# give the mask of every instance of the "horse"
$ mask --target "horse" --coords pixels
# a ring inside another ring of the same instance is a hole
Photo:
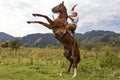
[[[48,16],[40,14],[34,13],[36,14],[32,14],[35,18],[36,16],[45,18],[48,22],[49,23],[47,23],[40,21],[27,21],[28,24],[33,23],[37,23],[42,25],[52,30],[55,35],[56,39],[58,39],[59,42],[63,45],[64,49],[64,53],[63,53],[64,55],[70,63],[69,67],[67,72],[70,73],[70,70],[73,65],[74,71],[73,78],[76,77],[77,73],[77,66],[80,61],[80,53],[79,48],[77,42],[74,37],[71,36],[67,30],[65,34],[63,34],[63,30],[64,31],[66,30],[65,26],[66,27],[65,23],[67,20],[68,16],[66,7],[64,6],[64,2],[63,2],[58,5],[52,8],[52,12],[55,13],[60,13],[60,14],[55,20],[51,20]]]

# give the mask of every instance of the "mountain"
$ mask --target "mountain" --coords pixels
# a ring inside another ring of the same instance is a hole
[[[60,46],[61,45],[58,40],[53,36],[55,35],[51,33],[43,34],[38,33],[36,34],[32,34],[25,36],[21,38],[21,43],[26,46],[30,46],[39,47],[48,47],[46,46],[51,45]],[[78,33],[76,34],[74,35],[78,37],[82,36],[83,35]]]
[[[99,41],[104,42],[104,41],[100,39],[106,38],[106,36],[111,35],[111,36],[113,35],[117,35],[117,33],[110,31],[96,30],[91,30],[93,31],[86,32],[86,33],[82,35],[81,40],[81,41],[86,42],[95,42]],[[108,41],[110,41],[109,39]]]
[[[120,41],[120,34],[108,34],[110,35],[103,36],[100,40],[100,42],[108,42],[118,40]]]
[[[94,43],[95,42],[104,42],[108,43],[106,42],[116,41],[114,40],[120,41],[120,33],[116,33],[111,31],[94,30],[87,32],[83,34],[77,33],[75,33],[75,36],[77,40],[79,40],[84,43],[90,42]],[[55,35],[51,33],[43,34],[38,33],[36,34],[30,34],[21,38],[20,39],[21,43],[26,46],[37,47],[46,47],[50,45],[54,45],[57,46],[61,45],[58,40],[53,36]],[[5,41],[14,39],[14,37],[9,35],[5,33],[0,32],[0,41]]]
[[[95,30],[87,32],[84,34],[77,33],[76,32],[75,37],[82,42],[108,42],[113,40],[116,39],[120,40],[120,34],[110,31]],[[49,33],[47,34],[31,34],[21,38],[21,43],[27,46],[43,47],[45,47],[49,45],[53,45],[57,46],[60,45],[60,44],[56,38],[55,39],[54,34]]]
[[[41,47],[45,47],[49,45],[56,45],[56,46],[60,45],[58,41],[55,39],[54,35],[49,33],[45,34],[41,34],[37,33],[39,34],[31,34],[21,38],[21,43],[27,46]]]
[[[14,38],[14,37],[8,34],[1,32],[0,33],[0,42],[4,41],[13,40]]]

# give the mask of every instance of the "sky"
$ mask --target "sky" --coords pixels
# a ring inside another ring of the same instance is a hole
[[[30,14],[34,13],[38,13],[43,14],[49,16],[52,20],[52,14],[53,14],[51,10],[53,7],[57,5],[63,1],[67,9],[68,14],[70,15],[70,11],[73,5],[77,4],[77,6],[75,9],[76,13],[77,11],[79,15],[79,21],[77,25],[76,33],[84,33],[88,31],[95,30],[103,30],[108,31],[106,30],[117,32],[115,33],[120,33],[120,0],[0,0],[0,32],[4,32],[9,34],[15,37],[21,37],[25,36],[29,34],[40,33],[52,33],[52,31],[43,26],[39,24],[27,24],[26,21],[33,20],[38,20],[42,21],[47,22],[44,18],[36,17],[34,17]]]

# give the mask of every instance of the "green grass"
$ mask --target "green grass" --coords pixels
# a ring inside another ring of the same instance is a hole
[[[39,48],[21,48],[17,51],[11,51],[10,49],[6,48],[7,49],[1,48],[0,51],[0,80],[119,80],[120,78],[120,69],[117,64],[114,65],[112,69],[112,65],[109,64],[112,64],[110,60],[111,60],[117,59],[118,61],[118,55],[113,57],[110,56],[110,59],[108,63],[107,64],[101,63],[105,59],[109,57],[109,54],[108,57],[104,51],[94,52],[96,51],[89,51],[81,50],[81,61],[78,65],[77,73],[77,77],[73,79],[72,77],[73,73],[73,69],[71,69],[71,73],[69,74],[67,74],[67,69],[69,65],[69,63],[63,55],[63,49],[51,49],[47,48],[43,49]],[[117,62],[115,60],[114,63],[116,63]],[[107,65],[111,65],[109,66],[107,68]],[[103,67],[100,65],[104,65]]]

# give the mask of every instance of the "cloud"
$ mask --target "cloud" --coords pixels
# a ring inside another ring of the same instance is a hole
[[[77,32],[85,32],[89,30],[111,30],[116,32],[120,32],[120,26],[119,19],[115,17],[112,16],[115,16],[120,17],[120,1],[118,0],[113,0],[115,1],[111,0],[88,0],[90,1],[86,0],[82,3],[81,4],[80,8],[79,6],[79,11],[80,19],[78,24],[79,28],[78,27]],[[117,26],[116,24],[117,22]]]
[[[102,29],[107,30],[114,31],[119,33],[120,29],[120,16],[112,16],[108,19],[99,21],[96,26],[98,26]],[[99,28],[98,27],[98,29],[99,29]]]
[[[57,5],[61,2],[63,1],[63,0],[54,0],[50,1],[46,0],[0,0],[0,11],[1,9],[0,18],[0,32],[5,32],[15,36],[24,36],[28,34],[37,33],[47,33],[52,32],[52,31],[46,28],[41,25],[37,24],[33,24],[29,25],[25,22],[28,20],[39,20],[47,22],[46,20],[42,18],[39,18],[35,17],[35,18],[30,14],[35,13],[39,13],[47,15],[51,18],[52,18],[52,15],[51,8]],[[77,32],[83,32],[83,33],[87,31],[95,29],[106,30],[112,30],[116,32],[120,32],[120,22],[119,24],[120,18],[120,1],[118,0],[81,0],[64,0],[64,1],[67,8],[68,9],[68,13],[70,14],[70,10],[74,4],[78,4],[78,5],[75,9],[75,11],[77,11],[79,15],[79,18],[78,27],[76,31]]]

